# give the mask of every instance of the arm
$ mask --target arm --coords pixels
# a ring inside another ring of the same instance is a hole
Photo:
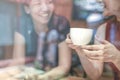
[[[88,56],[85,54],[94,54],[93,52],[86,49],[82,49],[78,46],[72,45],[72,49],[73,48],[73,46],[76,51],[80,59],[82,65],[89,78],[93,80],[98,80],[101,75],[103,71],[103,62],[104,61],[100,60],[95,59],[97,60],[93,59],[95,60],[92,59]],[[100,52],[98,51],[96,51],[95,54],[96,54]],[[70,45],[69,44],[69,46],[70,46]]]
[[[91,79],[96,80],[100,77],[103,71],[103,66],[104,64],[102,60],[95,60],[87,58],[83,58],[87,56],[84,56],[79,58],[82,58],[80,59],[83,66],[86,72]],[[104,24],[102,25],[98,28],[96,33],[95,36],[99,36],[100,39],[105,39],[105,35],[106,27],[105,28],[106,24]],[[100,44],[95,38],[94,42],[95,40],[95,44]],[[98,51],[98,54],[102,53]],[[88,64],[90,67],[87,67]],[[98,45],[99,47],[101,46],[99,45]],[[93,54],[92,52],[91,54]],[[101,47],[102,49],[102,46]],[[93,75],[94,75],[94,76],[93,77]]]
[[[91,60],[87,58],[87,57],[83,55],[79,55],[80,60],[83,67],[89,78],[91,78],[93,80],[98,80],[102,73],[103,69],[103,62],[95,60]]]
[[[49,80],[47,79],[51,80],[55,80],[64,76],[69,72],[71,65],[71,58],[72,54],[71,53],[71,49],[66,46],[68,45],[64,42],[61,42],[59,45],[59,65],[55,68],[54,68],[50,71],[44,74],[45,75],[40,75],[39,78],[41,80]]]
[[[21,65],[24,64],[25,60],[24,55],[25,57],[25,41],[23,36],[17,32],[15,32],[14,41],[13,55],[13,58],[9,61],[9,63],[10,61],[9,66],[17,65]]]
[[[79,57],[82,65],[89,78],[93,80],[98,80],[102,73],[103,69],[103,62],[102,61],[89,59],[85,54],[87,54],[87,52],[82,52],[82,51],[79,46],[76,47],[76,46],[71,44],[68,46],[72,46],[72,48],[75,49]],[[76,50],[75,47],[77,48]],[[88,53],[89,53],[89,52],[88,51]],[[94,53],[93,52],[93,54],[94,54]],[[73,47],[74,47],[74,48],[73,48]]]
[[[99,60],[94,60],[90,59],[85,56],[81,56],[80,59],[83,66],[87,74],[90,78],[94,80],[98,80],[101,75],[103,71],[103,65],[104,65],[103,61]],[[99,36],[100,39],[105,39],[105,28],[106,24],[101,25],[99,28],[98,28],[96,33],[95,36]],[[97,41],[95,40],[97,39],[93,40],[96,42],[94,44],[101,44]],[[88,64],[89,66],[90,67],[87,66]],[[91,52],[91,54],[92,54],[92,53]]]
[[[67,42],[69,47],[76,50],[76,51],[78,55],[82,65],[84,69],[88,76],[89,77],[93,80],[98,80],[98,79],[100,76],[102,72],[103,68],[103,62],[102,61],[94,60],[88,59],[90,58],[85,55],[86,54],[90,52],[91,51],[87,52],[83,51],[88,49],[83,49],[79,46],[73,45],[71,39],[68,38],[70,37],[67,37],[66,42]]]

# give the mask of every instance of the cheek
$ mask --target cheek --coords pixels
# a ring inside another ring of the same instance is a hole
[[[53,8],[55,8],[54,5],[50,5],[49,8],[49,9],[52,13],[55,9]]]
[[[37,15],[36,17],[37,13],[37,10],[33,9],[31,9],[30,14],[33,20],[36,19]]]
[[[112,14],[108,9],[104,9],[103,15],[106,16],[111,16]]]
[[[39,11],[39,9],[35,7],[36,8],[32,8],[31,11],[32,16],[33,15],[38,13]]]
[[[120,3],[119,5],[120,0],[119,2],[117,1],[111,1],[110,6],[110,12],[113,13],[114,13],[114,15],[118,13],[120,13]]]

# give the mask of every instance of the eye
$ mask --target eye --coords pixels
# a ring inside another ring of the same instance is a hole
[[[42,4],[40,2],[36,2],[32,5],[34,6],[38,6]]]
[[[36,0],[32,3],[35,5],[40,5],[41,3],[41,1],[37,0]]]
[[[53,0],[49,0],[48,3],[51,4],[53,3]]]

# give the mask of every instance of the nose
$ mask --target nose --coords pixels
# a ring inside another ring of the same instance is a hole
[[[44,11],[48,11],[48,5],[46,3],[42,3],[44,4],[41,4],[41,10]]]

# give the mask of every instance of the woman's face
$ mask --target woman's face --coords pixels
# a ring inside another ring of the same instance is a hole
[[[120,17],[120,6],[119,2],[120,4],[120,0],[103,0],[105,7],[104,5],[104,10],[103,14],[106,16],[115,15],[115,16]]]
[[[39,23],[46,24],[48,23],[53,13],[54,9],[54,5],[53,0],[31,0],[29,4],[29,10],[32,17],[34,21]]]

